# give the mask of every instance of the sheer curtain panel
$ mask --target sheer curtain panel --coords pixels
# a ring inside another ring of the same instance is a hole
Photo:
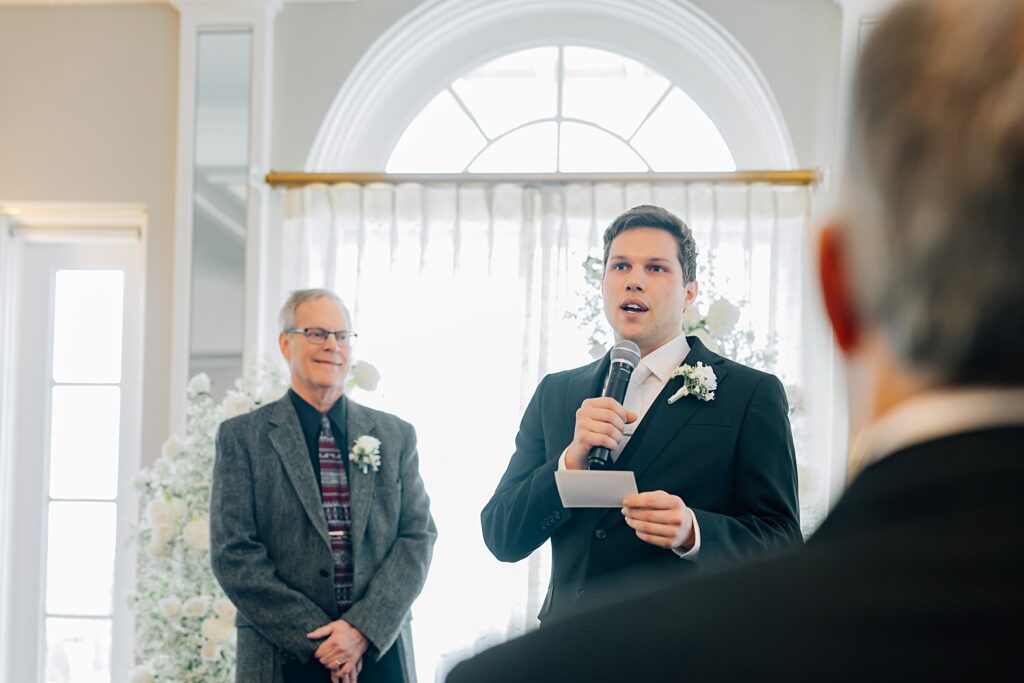
[[[741,306],[740,328],[750,333],[740,344],[739,361],[761,352],[760,362],[792,388],[791,400],[798,405],[792,419],[800,466],[802,515],[806,532],[813,529],[826,511],[829,474],[827,426],[832,389],[813,385],[814,370],[826,355],[806,254],[812,190],[804,186],[672,183],[516,184],[346,184],[282,190],[283,218],[269,252],[279,302],[293,289],[312,286],[333,288],[348,302],[360,340],[355,355],[376,365],[382,376],[378,391],[353,395],[357,401],[392,412],[413,423],[418,431],[420,463],[439,531],[431,574],[413,613],[420,680],[440,680],[457,659],[533,627],[547,583],[549,562],[546,547],[516,566],[499,563],[485,550],[478,516],[509,461],[521,415],[539,380],[547,373],[588,363],[591,329],[565,314],[585,309],[589,288],[584,264],[588,256],[600,256],[602,231],[618,213],[637,204],[657,203],[685,218],[697,237],[701,311],[719,296]]]

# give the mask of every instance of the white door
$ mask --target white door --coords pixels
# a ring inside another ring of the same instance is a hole
[[[8,394],[13,430],[6,472],[9,476],[4,506],[6,543],[3,647],[6,651],[1,679],[29,683],[109,683],[127,680],[132,658],[132,622],[125,596],[134,582],[134,557],[127,539],[137,515],[133,482],[140,461],[143,243],[139,240],[117,243],[37,243],[14,238],[12,245],[12,290],[9,342],[13,342],[13,392]]]

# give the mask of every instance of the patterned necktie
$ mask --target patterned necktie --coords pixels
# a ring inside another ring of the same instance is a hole
[[[327,522],[334,567],[334,587],[340,613],[343,614],[352,605],[352,596],[354,569],[351,534],[350,495],[349,485],[343,456],[333,436],[328,418],[325,414],[322,418],[319,442],[319,459],[321,478],[322,505]]]

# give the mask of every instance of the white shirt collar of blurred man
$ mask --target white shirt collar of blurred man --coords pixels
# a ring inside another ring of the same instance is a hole
[[[869,465],[906,448],[963,432],[1018,425],[1024,426],[1024,388],[973,387],[935,389],[918,394],[900,403],[866,426],[856,438],[851,448],[850,465],[850,478],[854,477]]]

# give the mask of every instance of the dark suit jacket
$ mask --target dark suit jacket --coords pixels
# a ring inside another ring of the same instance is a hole
[[[333,561],[321,496],[297,413],[288,395],[269,405],[222,423],[218,431],[211,497],[211,562],[214,574],[231,601],[238,607],[237,681],[248,683],[281,683],[281,666],[289,657],[308,662],[318,644],[305,634],[339,617],[333,586]],[[395,416],[348,401],[346,430],[350,444],[364,434],[380,439],[381,463],[378,472],[349,468],[354,566],[353,604],[343,617],[371,641],[366,658],[378,658],[398,640],[406,680],[415,681],[409,608],[424,584],[436,535],[428,498],[419,473],[415,434],[411,425]]]
[[[854,482],[822,526],[802,549],[739,569],[678,584],[633,601],[575,617],[493,649],[455,668],[448,683],[520,681],[735,681],[1020,680],[1020,647],[1024,634],[1024,426],[966,433],[905,449],[868,467]]]
[[[662,579],[663,574],[674,579],[703,567],[723,566],[800,540],[795,461],[784,390],[774,376],[734,363],[708,351],[696,337],[689,337],[690,351],[684,362],[694,365],[699,361],[712,367],[719,383],[714,401],[705,402],[689,396],[670,405],[666,401],[682,384],[683,378],[673,378],[659,395],[616,462],[616,467],[634,470],[639,491],[662,490],[680,496],[695,512],[703,539],[698,562],[683,560],[671,551],[640,541],[617,509],[567,509],[562,506],[554,478],[561,452],[572,441],[576,411],[585,398],[599,396],[609,363],[609,356],[584,367],[544,377],[525,413],[516,440],[516,450],[494,494],[481,514],[484,541],[499,561],[519,561],[550,538],[553,552],[551,585],[539,618],[543,620],[563,616],[581,607]]]

